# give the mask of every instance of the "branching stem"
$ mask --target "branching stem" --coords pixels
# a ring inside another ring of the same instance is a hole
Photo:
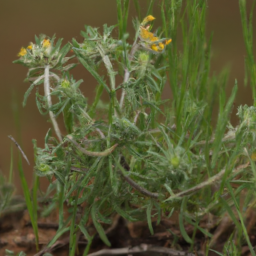
[[[149,197],[153,198],[157,198],[156,199],[160,196],[158,195],[160,194],[151,192],[144,188],[140,186],[134,181],[129,177],[125,175],[120,171],[120,172],[123,176],[127,183],[131,185],[134,189],[138,191],[142,194]]]
[[[129,56],[129,61],[131,61],[133,59],[134,55],[138,48],[137,40],[136,40],[133,45]],[[125,72],[123,84],[124,84],[128,81],[130,76],[130,72],[129,72],[128,68],[125,68]],[[120,102],[120,109],[122,109],[125,97],[126,92],[125,91],[123,88],[122,91]]]
[[[44,91],[47,102],[47,103],[49,110],[52,105],[51,97],[50,92],[49,72],[49,65],[47,65],[45,66],[44,75]],[[51,120],[56,134],[60,142],[62,142],[62,138],[60,130],[58,124],[52,111],[50,109],[49,111],[49,115]]]
[[[221,179],[224,174],[225,174],[226,170],[226,168],[224,168],[217,174],[211,177],[207,180],[198,185],[187,190],[176,194],[171,196],[167,199],[164,201],[169,201],[175,199],[180,199],[185,196],[190,195],[200,190],[205,187],[210,185],[216,182]],[[238,172],[242,169],[244,169],[249,166],[249,162],[246,162],[248,163],[239,166],[231,172],[233,173],[233,174]]]
[[[71,135],[69,135],[65,137],[70,141],[70,142],[76,146],[76,148],[86,155],[94,157],[104,157],[110,155],[118,145],[119,144],[116,144],[102,152],[95,152],[89,151],[84,148],[80,147],[80,145],[75,141]]]

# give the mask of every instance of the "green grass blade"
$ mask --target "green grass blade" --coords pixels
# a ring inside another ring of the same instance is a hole
[[[100,237],[105,244],[110,247],[111,245],[107,237],[103,228],[98,221],[97,217],[97,213],[96,204],[93,204],[91,211],[91,216],[95,227],[98,232]]]
[[[27,207],[28,211],[30,216],[31,222],[35,236],[36,248],[39,249],[38,245],[39,241],[38,234],[38,228],[36,220],[37,219],[35,215],[32,203],[30,197],[30,193],[28,185],[26,181],[26,180],[22,166],[22,160],[21,155],[19,152],[19,157],[18,168],[22,186],[23,191]]]
[[[135,8],[139,21],[142,21],[141,14],[140,6],[138,0],[133,0],[133,1]]]
[[[122,39],[123,35],[123,15],[122,4],[122,0],[116,0],[117,8],[117,16],[119,31],[119,37],[117,38]]]
[[[190,244],[193,244],[193,241],[192,240],[188,235],[185,229],[184,224],[183,217],[183,213],[185,210],[186,203],[187,199],[185,197],[182,201],[181,207],[179,215],[179,225],[181,233],[186,242]]]
[[[251,253],[251,255],[256,256],[255,250],[254,249],[250,241],[250,239],[248,235],[246,225],[245,227],[244,219],[241,212],[239,208],[239,205],[237,201],[233,192],[233,190],[230,184],[227,181],[227,188],[232,198],[237,212],[239,217],[240,222],[241,223],[237,225],[241,226],[239,225],[241,224],[243,232],[249,248]],[[234,220],[234,217],[232,217],[232,220]],[[237,222],[238,224],[238,221]]]
[[[87,240],[87,244],[83,254],[83,256],[85,256],[89,253],[90,247],[92,243],[93,240],[93,236],[91,237],[85,228],[82,224],[79,224],[78,226],[83,234]]]
[[[153,13],[153,8],[155,1],[156,0],[150,0],[150,1],[147,11],[147,15],[152,15]]]
[[[104,89],[103,85],[100,84],[97,86],[95,98],[93,103],[92,103],[91,107],[88,112],[88,113],[90,117],[94,117],[96,108],[98,104]]]
[[[149,229],[152,236],[154,233],[153,227],[152,225],[151,214],[153,206],[152,202],[150,200],[150,204],[148,204],[146,212],[147,216],[147,220]]]
[[[230,97],[222,114],[219,115],[219,117],[216,130],[215,139],[213,146],[213,150],[211,167],[214,168],[215,165],[217,161],[219,152],[220,151],[221,143],[223,137],[226,130],[226,126],[229,119],[229,117],[235,98],[238,89],[237,82],[238,81],[236,81]]]

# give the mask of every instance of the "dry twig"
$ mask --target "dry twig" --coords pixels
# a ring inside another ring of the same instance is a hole
[[[124,178],[131,186],[142,194],[146,196],[148,196],[152,198],[157,198],[160,196],[158,195],[160,194],[151,192],[144,188],[140,186],[134,181],[129,177],[125,175],[120,171],[121,175],[122,174]]]
[[[22,150],[20,146],[14,138],[10,135],[8,137],[13,141],[21,153],[24,159],[27,161],[28,165],[30,165],[30,163],[26,155],[23,150]]]
[[[195,256],[195,254],[191,253],[184,252],[175,250],[170,248],[162,247],[156,247],[151,245],[145,244],[141,244],[141,245],[130,248],[128,247],[124,248],[112,249],[103,249],[97,252],[92,253],[87,255],[87,256],[91,256],[110,255],[122,255],[122,254],[126,255],[135,253],[152,252],[160,253],[164,253],[170,256]]]

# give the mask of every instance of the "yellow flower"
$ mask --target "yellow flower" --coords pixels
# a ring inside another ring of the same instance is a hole
[[[164,44],[160,42],[159,44],[152,44],[151,47],[152,50],[158,53],[162,52],[164,50],[165,46]]]
[[[164,39],[166,38],[160,39],[160,38],[155,36],[152,32],[149,31],[150,26],[148,26],[144,27],[146,23],[155,19],[152,15],[150,15],[145,18],[144,19],[141,24],[139,33],[139,37],[142,42],[142,45],[146,48],[156,53],[160,53],[160,52],[164,51],[165,47],[173,40],[171,39]]]
[[[155,18],[151,15],[147,15],[149,16],[145,17],[141,23],[142,26],[143,24],[143,26],[149,22],[155,20]]]
[[[172,42],[172,39],[168,39],[167,41],[166,39],[165,45],[167,45]]]
[[[156,52],[160,51],[159,50],[158,46],[154,44],[152,44],[151,47],[152,50]]]
[[[27,53],[27,51],[23,46],[18,54],[19,57],[25,56]]]
[[[144,27],[140,26],[140,31],[139,36],[142,41],[147,41],[152,42],[150,41],[155,41],[159,40],[158,38],[154,36],[154,34],[150,32],[146,29]]]
[[[46,48],[50,47],[51,45],[50,40],[48,39],[44,39],[42,43],[43,47]]]
[[[51,48],[51,43],[49,39],[45,39],[42,41],[42,45],[45,50],[44,49],[44,54],[48,56],[50,55],[52,47]]]
[[[164,50],[165,46],[161,41],[158,45],[161,50]]]
[[[32,50],[33,47],[32,42],[27,48],[27,49]]]

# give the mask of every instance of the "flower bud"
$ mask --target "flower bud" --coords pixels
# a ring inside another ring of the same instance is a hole
[[[64,79],[63,81],[62,79],[61,86],[63,88],[69,88],[70,86],[70,82],[68,80]]]
[[[170,161],[172,162],[170,163],[174,166],[173,167],[177,168],[179,166],[180,162],[180,161],[179,157],[175,156],[173,157],[172,157]]]

